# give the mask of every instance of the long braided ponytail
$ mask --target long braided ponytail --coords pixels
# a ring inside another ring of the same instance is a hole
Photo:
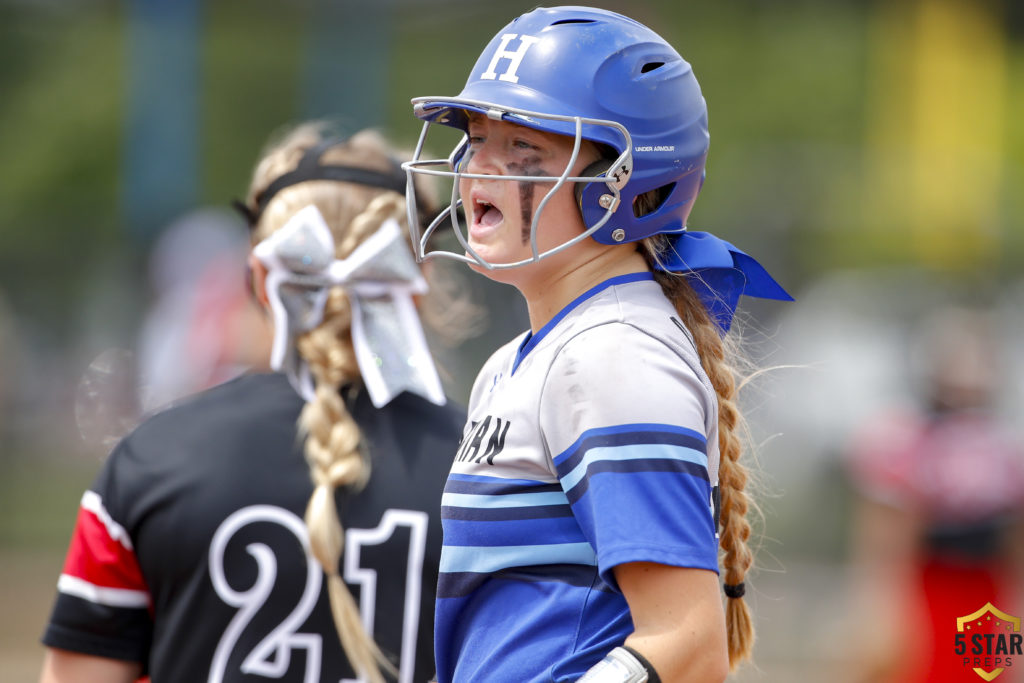
[[[315,488],[305,514],[312,551],[326,573],[333,616],[345,651],[355,668],[375,683],[382,680],[376,664],[392,667],[362,627],[358,608],[338,572],[343,548],[343,529],[333,494],[338,487],[358,489],[365,485],[370,473],[369,459],[361,452],[361,431],[344,405],[341,388],[358,377],[358,367],[350,336],[351,310],[349,299],[339,287],[330,292],[321,325],[298,339],[298,350],[308,364],[315,383],[315,399],[305,405],[298,424],[306,436],[305,453]],[[377,197],[351,224],[349,232],[338,246],[339,255],[349,253],[388,218],[398,218],[404,211],[404,200],[398,195],[392,193]]]
[[[737,370],[733,364],[739,353],[732,348],[728,338],[723,339],[699,298],[684,276],[658,270],[655,265],[664,245],[663,238],[654,237],[644,241],[642,251],[656,280],[693,337],[701,363],[717,395],[718,408],[719,482],[721,502],[720,519],[720,561],[727,592],[726,619],[728,650],[731,669],[735,669],[741,661],[751,656],[755,637],[751,614],[740,589],[753,562],[753,554],[748,544],[752,528],[747,518],[750,501],[746,491],[749,475],[742,461],[744,420],[737,403]]]
[[[343,648],[357,675],[373,683],[384,683],[383,670],[397,676],[396,670],[362,626],[358,607],[339,573],[344,544],[344,529],[334,494],[339,487],[358,491],[370,477],[370,461],[362,449],[362,435],[342,396],[344,387],[358,385],[360,376],[350,333],[352,314],[349,298],[340,287],[329,291],[321,325],[297,339],[297,349],[308,365],[314,381],[315,397],[304,406],[299,418],[299,430],[305,437],[304,450],[314,488],[305,513],[312,554],[326,573],[332,616]],[[284,188],[268,203],[254,228],[253,243],[264,239],[302,208],[311,204],[316,205],[335,235],[335,258],[345,258],[389,217],[405,224],[405,200],[401,194],[376,188],[327,180],[312,180]],[[309,123],[294,130],[266,154],[256,168],[246,203],[250,208],[258,205],[257,198],[276,178],[294,169],[305,152],[325,138],[323,126]],[[365,131],[323,153],[323,163],[343,163],[386,172],[393,165],[387,145],[377,133]]]

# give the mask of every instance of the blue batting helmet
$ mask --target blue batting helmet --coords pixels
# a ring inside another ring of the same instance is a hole
[[[591,141],[618,156],[573,178],[568,175],[577,153],[561,176],[528,179],[547,182],[574,182],[586,230],[581,237],[542,254],[537,253],[535,235],[540,211],[533,222],[534,258],[508,267],[536,260],[589,236],[604,244],[638,241],[654,234],[685,231],[686,220],[702,184],[709,141],[706,105],[691,67],[664,39],[642,24],[612,11],[581,7],[538,8],[513,20],[494,36],[477,60],[461,93],[455,97],[418,97],[413,100],[415,114],[425,122],[414,160],[405,164],[410,180],[415,172],[454,177],[465,175],[459,165],[467,145],[465,138],[447,159],[423,160],[420,156],[429,125],[442,124],[466,131],[470,111],[548,132],[570,136]],[[418,258],[425,258],[424,248],[430,232],[448,217],[453,220],[459,240],[474,258],[445,254],[493,268],[470,250],[461,234],[456,213],[457,191],[453,188],[451,208],[436,219],[425,235],[413,234]],[[650,193],[648,200],[638,205],[636,198]],[[416,201],[409,201],[410,211],[415,211]]]

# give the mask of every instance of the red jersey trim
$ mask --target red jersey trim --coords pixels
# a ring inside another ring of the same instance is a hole
[[[95,492],[87,491],[83,497],[63,572],[58,583],[60,592],[76,596],[98,604],[126,607],[143,607],[149,605],[149,592],[126,530],[114,521],[104,506],[101,497]]]

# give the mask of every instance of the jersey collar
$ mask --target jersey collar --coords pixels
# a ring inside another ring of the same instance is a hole
[[[512,369],[512,375],[531,350],[540,344],[550,331],[573,310],[586,301],[606,289],[613,286],[642,281],[654,281],[654,275],[648,271],[633,273],[612,277],[589,289],[568,304],[539,330],[535,334],[528,331],[518,350]]]

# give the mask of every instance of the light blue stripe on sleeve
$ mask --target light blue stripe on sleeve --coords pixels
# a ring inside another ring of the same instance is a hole
[[[450,472],[449,479],[468,482],[501,484],[508,485],[515,485],[527,487],[531,486],[544,485],[546,482],[529,479],[515,479],[492,476],[468,474],[456,472]]]
[[[580,564],[596,566],[597,558],[589,542],[549,545],[514,546],[498,547],[460,546],[445,546],[442,553],[440,567],[442,573],[464,572],[489,573],[512,567],[549,564]]]
[[[447,519],[444,524],[444,546],[502,547],[525,546],[538,544],[551,545],[575,544],[586,541],[576,520],[571,515],[541,519],[489,521],[485,523],[470,520],[466,521]]]
[[[588,468],[594,461],[607,460],[624,461],[629,460],[652,459],[674,460],[693,463],[707,468],[708,459],[706,454],[694,449],[664,444],[638,444],[628,446],[600,447],[589,449],[576,467],[562,478],[562,485],[565,490],[571,490],[586,474]]]
[[[444,493],[442,497],[442,506],[470,508],[495,508],[526,507],[552,505],[566,505],[568,501],[565,494],[559,491],[551,492],[491,495],[482,495],[451,493]]]

